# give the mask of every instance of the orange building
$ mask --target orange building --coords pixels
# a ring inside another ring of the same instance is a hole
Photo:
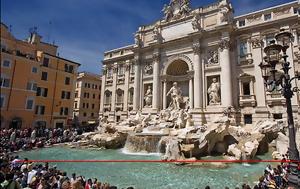
[[[1,103],[1,128],[26,128],[41,127],[56,128],[70,125],[72,117],[74,95],[77,71],[80,64],[57,56],[57,46],[50,44],[41,41],[41,37],[35,31],[31,32],[29,38],[23,41],[15,38],[9,31],[6,25],[1,23]]]
[[[101,86],[101,76],[99,75],[87,72],[82,72],[78,74],[77,78],[75,95],[74,108],[74,120],[76,120],[77,124],[84,126],[91,125],[95,125],[98,123],[99,115],[100,102]]]

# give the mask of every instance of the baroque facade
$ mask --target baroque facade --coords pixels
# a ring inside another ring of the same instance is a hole
[[[280,119],[286,116],[285,98],[279,93],[269,93],[265,91],[259,65],[263,60],[264,54],[263,49],[281,29],[289,30],[295,36],[288,53],[293,75],[300,69],[299,58],[299,35],[300,31],[299,20],[299,5],[297,1],[234,17],[232,4],[225,0],[221,0],[212,4],[192,10],[188,0],[171,0],[171,2],[163,7],[164,18],[150,25],[141,26],[135,34],[135,44],[105,52],[103,63],[102,92],[100,111],[100,116],[108,117],[109,121],[119,121],[128,117],[128,115],[140,111],[144,114],[150,113],[155,114],[162,110],[174,105],[174,95],[171,89],[174,85],[180,95],[178,101],[180,108],[188,108],[196,124],[207,123],[217,115],[221,115],[229,107],[233,107],[235,114],[236,122],[242,124],[250,124],[261,119],[268,118]],[[293,96],[292,102],[295,119],[299,118],[299,92]],[[296,81],[292,85],[299,86],[300,82]]]

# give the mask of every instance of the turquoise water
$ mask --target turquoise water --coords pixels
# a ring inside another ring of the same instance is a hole
[[[214,189],[223,189],[227,186],[233,188],[237,186],[241,186],[242,183],[247,183],[253,186],[254,181],[257,181],[259,177],[263,173],[266,163],[253,164],[249,165],[236,164],[232,164],[227,168],[221,169],[197,166],[178,166],[173,164],[163,163],[50,163],[50,166],[55,164],[60,169],[67,171],[69,175],[74,172],[78,175],[83,175],[89,178],[97,178],[102,182],[108,182],[121,188],[132,186],[136,189],[172,189],[186,189],[203,188],[207,185],[210,185]],[[19,154],[22,158],[26,157],[30,159],[41,160],[52,160],[56,159],[61,160],[80,160],[84,159],[93,160],[152,160],[159,159],[159,156],[151,155],[130,155],[122,153],[121,150],[100,150],[78,149],[72,149],[65,147],[55,147],[51,148],[46,148],[30,151],[20,152]],[[268,156],[261,156],[260,159],[266,159]]]

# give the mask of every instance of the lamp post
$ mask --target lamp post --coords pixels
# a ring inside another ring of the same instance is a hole
[[[300,80],[300,76],[298,72],[291,78],[289,74],[289,70],[291,69],[290,64],[287,60],[288,56],[286,52],[289,47],[290,43],[292,42],[293,36],[290,32],[281,30],[282,31],[275,36],[277,43],[276,45],[274,40],[270,42],[272,43],[263,49],[266,55],[263,62],[259,65],[261,69],[264,80],[265,85],[268,92],[280,91],[286,100],[287,112],[288,125],[289,137],[289,159],[292,161],[291,166],[291,174],[289,174],[289,182],[295,184],[299,184],[297,169],[297,161],[299,164],[299,152],[296,143],[294,123],[292,110],[291,99],[294,93],[300,90],[296,87],[292,87],[292,81],[296,79]],[[275,67],[281,63],[281,70],[283,71],[278,71]]]

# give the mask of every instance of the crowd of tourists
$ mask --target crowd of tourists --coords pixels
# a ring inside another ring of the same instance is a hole
[[[0,152],[13,152],[21,149],[24,150],[30,150],[35,147],[42,148],[40,147],[49,146],[55,144],[74,141],[78,139],[78,135],[82,133],[75,129],[66,129],[64,130],[60,128],[56,129],[28,129],[21,130],[13,129],[4,129],[0,130],[0,140],[1,144],[0,148]]]
[[[116,185],[111,187],[109,183],[103,183],[96,178],[92,179],[88,178],[88,179],[83,176],[78,176],[74,173],[68,177],[67,173],[63,171],[57,169],[56,166],[52,167],[47,163],[43,164],[36,164],[29,162],[26,158],[22,160],[17,156],[10,156],[6,154],[1,154],[0,163],[0,189],[117,189]],[[127,189],[133,189],[131,186]]]

